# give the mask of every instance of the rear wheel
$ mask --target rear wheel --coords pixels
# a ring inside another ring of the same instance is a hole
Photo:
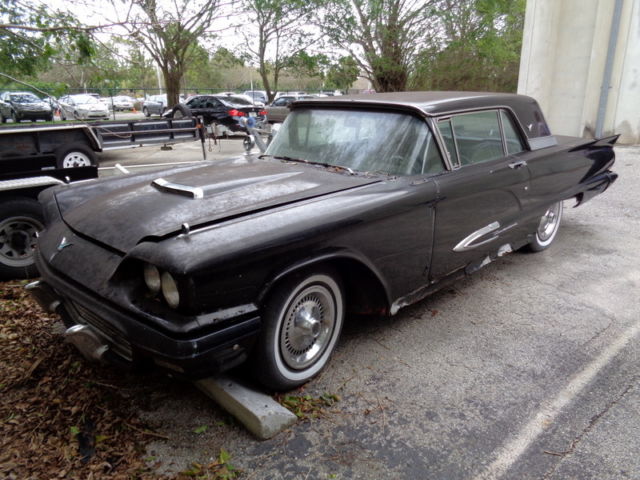
[[[559,229],[562,217],[563,209],[563,203],[560,201],[550,206],[541,218],[533,239],[528,246],[529,251],[539,252],[548,248],[554,240]]]
[[[38,272],[34,264],[34,257],[37,235],[43,228],[44,223],[41,206],[36,200],[27,198],[18,198],[0,203],[0,278],[6,279],[27,278],[37,276]]]
[[[344,316],[344,305],[343,290],[337,273],[329,269],[325,269],[312,272],[294,274],[282,282],[275,290],[263,308],[263,328],[254,352],[253,364],[258,381],[267,387],[276,390],[289,390],[305,383],[318,374],[326,365],[336,345],[342,327]]]

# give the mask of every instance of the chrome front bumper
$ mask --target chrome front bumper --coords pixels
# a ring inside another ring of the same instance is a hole
[[[87,324],[79,323],[68,328],[64,334],[66,341],[73,344],[82,354],[87,359],[93,361],[102,361],[105,355],[110,349],[108,341],[97,329]],[[48,285],[41,281],[35,281],[25,286],[25,288],[36,300],[39,305],[46,311],[52,313],[59,313],[59,309],[63,304],[62,298]]]

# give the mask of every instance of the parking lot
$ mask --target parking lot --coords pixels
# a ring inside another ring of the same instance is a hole
[[[329,393],[341,398],[320,417],[304,420],[269,441],[258,441],[191,385],[176,382],[174,389],[153,392],[142,418],[168,439],[153,442],[147,454],[163,461],[159,471],[182,471],[193,462],[209,463],[222,447],[231,453],[235,465],[243,470],[246,478],[322,479],[326,478],[391,479],[419,478],[474,479],[510,478],[525,479],[640,478],[637,432],[640,428],[639,349],[640,223],[636,208],[640,201],[639,147],[618,147],[615,168],[621,177],[608,192],[576,210],[566,201],[563,223],[554,247],[540,254],[511,254],[487,266],[477,274],[407,309],[390,319],[348,319],[337,350],[328,368],[301,392],[316,397]],[[199,144],[176,145],[173,151],[163,152],[157,148],[110,152],[102,156],[101,165],[200,160]],[[215,159],[242,152],[241,141],[225,139],[209,153]]]

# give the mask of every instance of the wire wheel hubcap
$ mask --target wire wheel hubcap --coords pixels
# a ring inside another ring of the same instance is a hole
[[[283,360],[288,367],[297,370],[303,369],[311,365],[321,357],[331,340],[335,328],[336,307],[334,298],[329,289],[321,285],[314,285],[305,289],[295,296],[285,311],[283,324],[280,335],[280,349]]]
[[[537,234],[540,241],[544,242],[553,236],[558,226],[560,218],[560,210],[562,204],[559,202],[549,208],[542,217],[539,226],[537,230]]]

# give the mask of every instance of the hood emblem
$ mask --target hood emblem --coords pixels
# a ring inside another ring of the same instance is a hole
[[[73,243],[68,241],[67,241],[66,237],[63,237],[57,247],[57,251],[61,251],[66,248],[73,245]]]

